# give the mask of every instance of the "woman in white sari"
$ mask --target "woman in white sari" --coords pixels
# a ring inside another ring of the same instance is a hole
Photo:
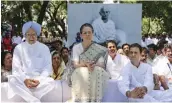
[[[103,96],[103,92],[106,80],[110,79],[108,73],[104,70],[105,68],[107,52],[106,48],[92,42],[93,34],[93,28],[91,25],[91,24],[86,23],[81,26],[80,31],[83,42],[78,44],[74,45],[72,53],[72,59],[74,67],[75,68],[73,72],[71,77],[72,87],[72,101],[77,102],[99,102],[101,101]]]

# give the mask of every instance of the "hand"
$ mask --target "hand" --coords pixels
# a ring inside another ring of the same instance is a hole
[[[160,85],[159,84],[155,84],[154,86],[154,90],[160,90]]]
[[[25,79],[24,84],[25,82],[26,87],[30,89],[31,88],[37,87],[40,83],[38,80],[30,79]]]
[[[133,90],[128,92],[129,99],[130,98],[143,98],[144,94],[141,88],[142,87],[137,87]]]
[[[139,98],[136,90],[131,90],[133,91],[129,91],[129,98]]]
[[[87,62],[86,65],[88,67],[89,71],[93,72],[91,71],[93,71],[95,66],[94,62]]]
[[[91,70],[93,71],[96,65],[94,61],[93,60],[90,64]]]
[[[33,80],[35,79],[32,80],[33,86],[34,87],[36,87],[41,83],[37,80]]]
[[[147,88],[143,86],[144,87],[136,87],[135,90],[137,94],[138,98],[143,98],[144,96],[147,92]]]

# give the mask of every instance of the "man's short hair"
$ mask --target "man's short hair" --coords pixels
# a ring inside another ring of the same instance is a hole
[[[122,48],[123,50],[124,46],[128,45],[129,47],[131,46],[127,43],[126,43],[122,45]]]
[[[69,53],[69,49],[66,47],[62,47],[61,51],[61,55],[64,49],[65,50],[66,49]]]
[[[106,41],[106,46],[107,48],[109,43],[113,43],[116,47],[117,49],[117,43],[113,40],[110,40]]]
[[[134,43],[130,45],[129,48],[129,49],[134,48],[134,47],[139,48],[140,54],[142,52],[142,48],[141,45],[138,44],[138,43]]]
[[[146,47],[151,48],[155,51],[157,51],[157,46],[154,44],[150,44]]]
[[[166,53],[167,49],[171,49],[172,51],[172,44],[167,44],[169,45],[165,45],[164,50]]]
[[[52,42],[55,43],[60,43],[61,46],[63,43],[61,40],[56,40]]]
[[[144,52],[146,55],[148,52],[148,51],[146,47],[142,47],[142,51],[140,52]]]
[[[163,50],[162,49],[166,46],[164,45],[168,44],[168,41],[164,40],[160,40],[157,44],[157,49]]]

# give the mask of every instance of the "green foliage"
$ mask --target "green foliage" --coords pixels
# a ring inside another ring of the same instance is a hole
[[[172,32],[172,23],[169,22],[172,21],[172,2],[170,1],[141,1],[138,3],[142,3],[143,7],[143,13],[142,11],[143,19],[143,23],[142,21],[143,25],[142,26],[143,30],[143,34],[146,33],[158,33],[156,34],[160,33],[165,32],[169,33]],[[150,18],[150,29],[148,29],[149,27],[144,19],[147,19],[148,22]],[[148,30],[147,32],[145,31]]]
[[[104,1],[102,0],[69,0],[69,2],[59,0],[61,1],[1,1],[1,14],[2,16],[1,21],[4,22],[12,23],[15,32],[16,31],[21,32],[21,30],[23,23],[29,20],[33,20],[38,22],[43,25],[43,27],[54,34],[61,36],[67,36],[67,22],[66,24],[67,18],[67,4],[70,3],[101,3]],[[130,0],[126,0],[124,1],[120,1],[120,3],[127,3],[131,4],[140,3],[142,4],[142,34],[153,33],[172,32],[172,2],[170,1],[144,1]],[[115,3],[118,0],[114,0]]]

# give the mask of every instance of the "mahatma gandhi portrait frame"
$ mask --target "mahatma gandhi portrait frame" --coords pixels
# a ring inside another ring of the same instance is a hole
[[[88,4],[68,4],[68,32],[67,43],[67,47],[71,46],[76,40],[75,40],[77,32],[81,31],[80,30],[81,25],[85,23],[89,23],[92,24],[94,20],[100,16],[99,12],[102,7],[108,7],[110,11],[109,19],[110,19],[115,23],[115,27],[117,30],[121,30],[125,32],[126,36],[126,43],[132,44],[130,43],[139,43],[140,45],[141,37],[141,33],[142,15],[142,4],[106,4],[94,3],[90,3]]]

